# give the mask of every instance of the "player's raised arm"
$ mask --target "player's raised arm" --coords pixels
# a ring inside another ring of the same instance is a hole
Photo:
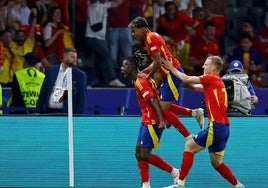
[[[199,84],[201,83],[199,77],[195,76],[189,76],[184,73],[183,73],[179,71],[174,67],[173,68],[172,62],[163,58],[161,58],[162,64],[165,68],[169,70],[177,77],[183,82],[187,84]]]

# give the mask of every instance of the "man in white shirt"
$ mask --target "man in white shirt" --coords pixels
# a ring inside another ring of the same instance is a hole
[[[116,7],[120,5],[124,0],[107,1],[89,0],[88,3],[88,20],[86,29],[85,52],[86,55],[93,54],[95,58],[93,71],[92,72],[93,76],[93,80],[97,82],[104,79],[108,82],[103,84],[113,87],[126,87],[116,76],[109,47],[105,37],[106,37],[107,25],[107,18],[108,14],[107,10],[112,7]],[[105,75],[105,78],[100,79],[101,75]]]

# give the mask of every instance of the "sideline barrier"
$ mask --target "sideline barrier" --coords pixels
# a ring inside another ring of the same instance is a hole
[[[0,187],[68,187],[68,132],[67,117],[35,116],[1,116],[0,121]],[[139,175],[134,154],[135,143],[140,123],[140,117],[122,116],[114,116],[112,117],[102,116],[96,117],[74,117],[74,173],[75,177],[74,182],[75,187],[100,188],[133,188],[140,187]],[[239,179],[248,187],[267,188],[268,180],[267,164],[268,154],[265,150],[267,146],[268,121],[267,117],[231,117],[230,136],[225,153],[224,160],[232,169]],[[220,188],[232,187],[231,185],[219,175],[211,166],[209,160],[209,155],[207,151],[203,151],[196,155],[194,164],[187,179],[186,186],[190,188],[193,187]],[[185,140],[173,127],[165,130],[162,136],[159,149],[154,151],[170,163],[177,167],[180,163]],[[151,171],[151,183],[152,187],[162,187],[172,183],[172,179],[170,175],[154,167],[150,167]],[[198,126],[194,118],[181,118],[181,121],[188,127],[191,132],[195,133],[199,131]]]
[[[86,115],[118,115],[122,114],[129,115],[140,115],[140,110],[137,102],[135,90],[132,88],[88,88],[86,102],[87,102],[86,109]],[[180,93],[179,102],[178,100],[177,104],[187,107],[192,108],[197,108],[205,106],[202,102],[204,98],[202,93],[192,91],[188,89],[182,89]],[[253,111],[253,115],[268,115],[268,88],[264,88],[260,89],[256,89],[256,93],[259,99],[259,103],[255,107]],[[3,104],[6,104],[11,92],[9,88],[3,88]],[[9,111],[6,108],[5,115]]]

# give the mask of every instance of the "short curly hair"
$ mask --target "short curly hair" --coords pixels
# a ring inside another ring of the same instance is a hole
[[[148,26],[148,23],[146,19],[142,17],[141,18],[140,16],[135,18],[130,22],[131,23],[127,26],[131,28],[137,27],[135,28],[146,28],[147,30]]]

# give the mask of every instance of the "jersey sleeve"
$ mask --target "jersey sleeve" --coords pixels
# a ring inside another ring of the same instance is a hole
[[[139,92],[144,99],[147,100],[153,96],[154,96],[154,92],[153,92],[151,87],[150,84],[149,80],[140,78],[139,78],[136,80],[136,84],[135,84]]]
[[[152,33],[148,34],[146,41],[148,49],[150,55],[153,55],[159,52],[160,52],[160,44],[158,42],[158,37],[159,37],[161,36],[156,33],[150,32]]]

